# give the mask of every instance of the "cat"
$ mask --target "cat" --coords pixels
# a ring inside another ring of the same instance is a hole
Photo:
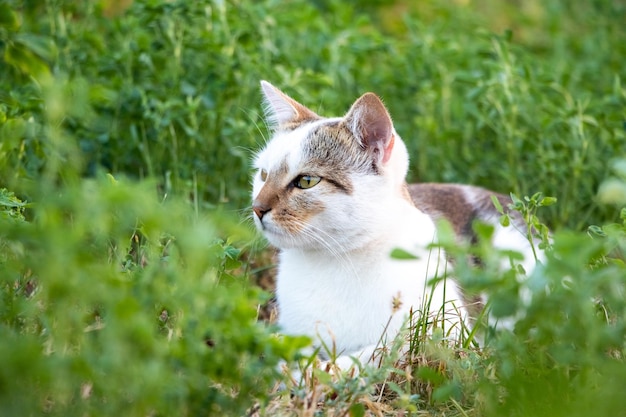
[[[266,117],[274,134],[255,157],[252,187],[252,215],[256,226],[270,243],[280,250],[276,286],[279,328],[286,334],[311,336],[323,360],[330,360],[341,369],[348,369],[357,361],[362,364],[372,363],[378,349],[399,333],[412,313],[426,314],[444,334],[455,338],[471,326],[468,303],[455,280],[447,278],[448,260],[442,249],[431,246],[437,242],[436,221],[441,218],[448,219],[459,238],[473,239],[471,223],[477,218],[498,227],[493,242],[503,248],[521,249],[530,268],[533,261],[526,238],[513,228],[502,229],[497,222],[499,214],[491,202],[491,195],[495,195],[505,207],[510,200],[505,196],[477,187],[452,184],[406,184],[409,161],[407,148],[395,130],[387,109],[375,94],[367,93],[358,98],[343,117],[324,118],[299,103],[266,81],[261,81]],[[413,256],[392,257],[392,252],[398,249]],[[512,213],[515,222],[521,222],[521,218]]]

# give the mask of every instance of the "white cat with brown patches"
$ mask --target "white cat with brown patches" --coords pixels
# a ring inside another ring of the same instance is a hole
[[[358,99],[345,116],[338,118],[323,118],[289,97],[264,80],[262,86],[268,118],[274,129],[273,136],[254,160],[253,207],[255,224],[271,244],[280,249],[276,290],[281,330],[287,334],[311,336],[315,345],[332,347],[338,356],[335,363],[344,370],[353,364],[351,356],[364,363],[370,361],[383,341],[395,336],[401,329],[411,311],[417,314],[428,314],[448,334],[459,334],[468,319],[461,292],[452,279],[440,279],[436,285],[430,285],[434,277],[444,278],[447,260],[441,250],[429,248],[437,240],[434,218],[446,217],[459,235],[471,234],[471,222],[477,218],[493,222],[498,214],[490,203],[490,192],[479,188],[455,185],[424,184],[408,186],[405,181],[409,160],[406,147],[396,132],[386,108],[375,94],[367,93]],[[500,246],[527,250],[528,242],[508,230],[502,234]],[[395,248],[415,254],[417,259],[395,259],[390,255]],[[322,349],[319,354],[325,359],[326,352]]]

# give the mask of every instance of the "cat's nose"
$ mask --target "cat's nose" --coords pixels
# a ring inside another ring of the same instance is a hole
[[[262,220],[265,214],[271,210],[272,209],[262,204],[258,203],[255,202],[252,207],[252,208],[254,212],[260,220]]]

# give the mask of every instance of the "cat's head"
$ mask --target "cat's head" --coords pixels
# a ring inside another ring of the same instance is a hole
[[[403,195],[405,178],[408,167],[408,156],[405,145],[394,130],[390,116],[379,98],[370,92],[356,100],[346,115],[338,118],[324,118],[294,100],[267,82],[261,81],[265,101],[267,117],[274,129],[273,136],[255,158],[254,165],[256,169],[253,180],[253,216],[256,225],[273,245],[283,249],[296,248],[341,251],[357,248],[375,238],[379,228],[386,223],[386,205]]]

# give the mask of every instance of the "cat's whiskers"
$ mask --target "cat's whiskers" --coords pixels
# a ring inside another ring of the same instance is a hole
[[[300,232],[313,239],[320,244],[335,258],[341,261],[341,264],[346,271],[351,273],[358,280],[358,273],[350,256],[340,249],[343,246],[334,237],[322,229],[308,223],[297,221],[297,225],[301,226]]]
[[[246,225],[253,228],[255,227],[254,214],[250,205],[248,207],[241,209],[237,210],[239,219],[238,225]]]
[[[258,113],[249,111],[246,109],[240,108],[239,110],[243,111],[246,115],[248,119],[254,126],[262,138],[265,144],[269,141],[269,137],[266,136],[265,132],[272,132],[271,126],[269,126],[265,119],[262,119],[265,126],[265,130],[261,129],[259,123],[254,119],[258,119],[252,116],[258,116]]]

